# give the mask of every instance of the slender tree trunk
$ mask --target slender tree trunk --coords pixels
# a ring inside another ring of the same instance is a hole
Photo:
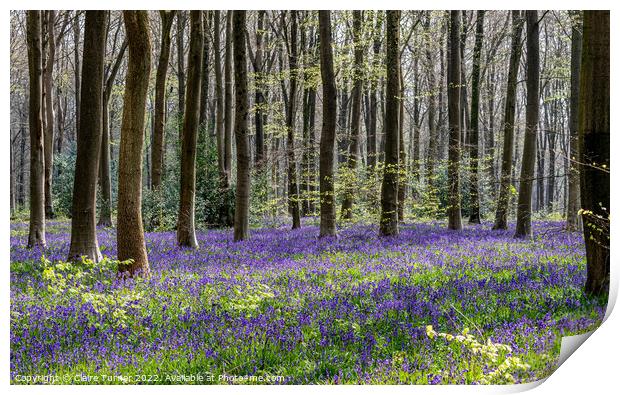
[[[233,120],[233,63],[232,56],[233,48],[232,37],[234,33],[232,29],[233,24],[232,19],[233,12],[228,10],[226,24],[226,42],[224,68],[224,166],[226,174],[226,186],[230,185],[230,180],[232,168],[232,146]]]
[[[471,176],[470,181],[470,202],[471,208],[469,222],[471,224],[480,224],[480,208],[479,183],[479,172],[478,168],[479,162],[478,154],[479,142],[479,112],[480,90],[480,79],[481,53],[484,35],[484,21],[485,11],[477,11],[476,32],[473,57],[472,84],[471,114],[470,118],[471,122],[471,128],[469,133],[470,159]]]
[[[374,78],[370,81],[369,118],[369,128],[367,131],[367,158],[368,166],[374,173],[377,162],[377,123],[378,91],[378,82],[376,78]],[[375,24],[372,51],[373,49],[373,66],[376,68],[380,66],[381,37],[381,33],[383,22],[383,13],[379,11],[375,11]]]
[[[72,207],[71,238],[68,260],[80,260],[82,256],[97,262],[102,258],[97,240],[96,225],[96,205],[97,179],[101,152],[103,97],[103,73],[107,32],[108,11],[86,11],[84,34],[84,41],[80,106],[80,120],[78,132],[77,149]]]
[[[404,208],[406,196],[406,166],[407,162],[406,157],[406,147],[404,137],[404,80],[401,61],[400,48],[399,51],[398,71],[399,77],[399,122],[398,126],[399,134],[399,155],[398,178],[398,222],[404,222]]]
[[[363,81],[364,77],[363,72],[363,67],[365,47],[361,40],[362,36],[363,11],[353,11],[353,35],[354,55],[353,80],[353,88],[351,97],[352,103],[351,128],[350,137],[349,154],[347,164],[350,173],[351,181],[357,180],[357,165],[359,154],[359,143],[361,116],[361,112]],[[355,182],[349,182],[349,186],[346,190],[342,206],[341,214],[343,219],[352,219],[352,213],[354,201],[354,196],[356,192]]]
[[[263,86],[263,62],[264,46],[263,39],[265,27],[264,23],[266,11],[262,10],[258,12],[257,18],[256,41],[256,53],[254,61],[255,83],[256,87],[255,92],[255,113],[256,153],[256,164],[261,167],[264,157],[264,138],[263,123],[264,113],[263,108],[265,100],[264,101]]]
[[[195,233],[195,200],[196,178],[196,150],[199,115],[199,108],[202,68],[203,28],[202,11],[190,11],[190,50],[188,58],[188,81],[184,115],[181,155],[180,190],[180,198],[177,228],[177,245],[184,247],[199,248]]]
[[[237,150],[237,173],[236,196],[234,220],[234,241],[247,240],[249,236],[249,203],[250,181],[250,149],[248,135],[248,120],[249,116],[247,78],[247,58],[245,37],[246,21],[246,11],[233,11],[231,21],[231,31],[234,55],[235,89],[235,135]]]
[[[170,35],[175,13],[175,11],[160,11],[161,25],[161,41],[159,59],[156,73],[155,88],[154,126],[151,157],[151,190],[155,191],[160,188],[162,181],[165,156],[164,144],[165,138],[166,110],[166,84],[171,44],[171,39]]]
[[[452,10],[450,14],[449,56],[447,73],[448,81],[448,98],[449,136],[448,181],[449,185],[448,198],[448,228],[454,230],[462,230],[460,195],[459,162],[461,150],[460,145],[461,129],[460,90],[461,77],[460,68],[461,64],[460,57],[460,21],[461,17],[460,12]]]
[[[73,27],[74,55],[74,62],[75,72],[74,76],[75,92],[75,112],[76,116],[75,127],[76,141],[79,129],[80,107],[81,109],[80,103],[81,91],[80,93],[81,81],[81,60],[79,54],[80,33],[81,31],[79,21],[80,23],[80,16],[79,11],[75,11],[75,15]]]
[[[610,11],[589,11],[585,10],[583,20],[583,40],[579,97],[579,134],[581,207],[584,211],[582,215],[587,263],[587,277],[584,292],[596,296],[604,296],[608,294],[610,275],[610,235],[609,231],[610,203],[610,67]]]
[[[177,34],[176,38],[177,54],[177,70],[178,92],[178,115],[177,120],[179,127],[179,134],[182,135],[181,128],[183,124],[185,99],[185,89],[186,91],[185,80],[186,76],[185,71],[185,62],[184,45],[185,27],[187,19],[186,12],[181,10],[177,12]]]
[[[569,124],[570,132],[569,145],[570,155],[570,173],[568,179],[567,229],[571,231],[577,230],[579,226],[579,220],[578,211],[580,207],[579,186],[579,171],[578,158],[580,157],[578,139],[578,131],[579,91],[582,49],[582,31],[581,12],[577,11],[571,13],[572,22],[571,41],[571,83],[570,114]]]
[[[54,144],[54,111],[53,88],[53,74],[56,51],[56,43],[54,25],[56,12],[51,10],[46,12],[47,18],[46,22],[47,26],[47,56],[44,70],[43,81],[45,116],[44,146],[45,168],[45,214],[46,218],[54,218],[52,190],[53,164]]]
[[[226,170],[225,147],[224,149],[225,140],[224,100],[222,74],[221,48],[220,39],[220,11],[215,10],[213,13],[214,37],[214,64],[216,108],[216,137],[218,157],[218,166],[220,177],[220,184],[222,189],[227,189],[229,186],[229,180]]]
[[[99,226],[112,227],[111,187],[110,160],[110,140],[109,103],[115,80],[123,58],[127,45],[127,41],[124,41],[113,65],[105,82],[102,103],[103,103],[102,124],[102,134],[101,153],[99,169],[99,183],[101,191],[101,200],[100,198],[101,207],[98,224]]]
[[[512,11],[512,38],[508,77],[506,87],[506,96],[504,113],[503,130],[504,137],[501,164],[501,171],[498,203],[496,214],[495,223],[493,229],[498,230],[506,230],[508,226],[508,215],[511,192],[511,181],[514,145],[514,131],[516,100],[517,78],[521,54],[522,43],[521,39],[523,27],[523,19],[520,11]]]
[[[526,122],[521,170],[519,193],[517,209],[517,221],[515,237],[529,237],[531,233],[532,178],[534,174],[535,157],[537,138],[537,132],[539,116],[539,75],[540,71],[539,48],[539,32],[538,11],[526,11],[527,31],[527,72],[526,83],[527,89]]]
[[[20,137],[19,160],[19,169],[17,183],[17,203],[20,208],[24,208],[26,199],[25,198],[25,181],[26,159],[25,161],[26,153],[26,133],[24,115],[24,110],[20,107]],[[31,91],[30,97],[34,96]]]
[[[144,140],[144,130],[146,102],[151,66],[151,46],[148,23],[147,11],[123,11],[125,27],[127,35],[129,49],[121,130],[121,137],[119,157],[117,240],[118,250],[118,260],[123,261],[131,260],[128,264],[119,266],[119,271],[127,273],[131,276],[138,275],[147,276],[149,272],[149,265],[145,243],[141,210],[142,192],[142,152]]]
[[[437,146],[439,139],[439,135],[437,130],[436,111],[436,92],[437,88],[432,48],[431,45],[432,41],[430,37],[430,25],[431,19],[430,12],[428,12],[425,21],[425,30],[428,34],[425,38],[425,54],[428,82],[430,93],[428,96],[428,119],[429,141],[427,158],[426,163],[426,184],[427,192],[431,197],[435,197],[434,183],[436,162],[438,158]]]
[[[208,24],[210,11],[203,11],[203,28],[205,32],[203,35],[202,62],[201,88],[200,93],[199,122],[199,133],[202,135],[206,134],[207,109],[208,105],[209,87],[209,67],[210,63],[209,54],[209,44],[207,30],[208,32]]]
[[[323,107],[322,112],[323,116],[320,146],[319,180],[320,196],[320,236],[336,236],[336,215],[334,189],[334,157],[336,130],[336,113],[337,109],[336,98],[336,88],[333,61],[331,25],[331,11],[322,9],[319,14],[321,73],[323,88]]]
[[[399,155],[399,74],[399,62],[400,11],[386,11],[386,98],[385,135],[385,143],[384,147],[385,163],[381,193],[381,207],[380,232],[382,236],[393,236],[398,234],[398,177]]]
[[[300,216],[299,191],[298,189],[295,153],[295,141],[294,132],[296,111],[297,81],[298,77],[297,60],[297,37],[298,31],[297,24],[297,11],[290,11],[291,15],[291,19],[289,51],[289,69],[290,75],[289,80],[289,100],[287,110],[287,152],[288,168],[287,172],[288,178],[288,193],[289,205],[292,209],[291,211],[293,222],[292,229],[297,229],[301,227]]]
[[[30,211],[28,248],[39,247],[44,249],[46,245],[45,230],[45,194],[44,173],[45,169],[44,154],[44,134],[42,122],[42,70],[41,11],[27,11],[26,25],[29,72],[29,123],[30,145]]]

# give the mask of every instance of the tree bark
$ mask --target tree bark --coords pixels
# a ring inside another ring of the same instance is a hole
[[[233,12],[228,10],[226,22],[226,41],[224,67],[224,165],[226,177],[225,184],[227,189],[230,182],[232,167],[232,146],[233,120],[233,62],[232,57],[233,47],[233,34],[232,30],[233,26],[232,19]]]
[[[356,190],[354,181],[357,180],[357,166],[359,154],[359,146],[361,115],[363,81],[364,81],[363,67],[365,47],[364,43],[361,41],[362,35],[363,11],[353,11],[353,34],[354,56],[353,77],[353,87],[351,97],[352,102],[351,115],[349,155],[348,156],[347,165],[349,172],[349,177],[353,177],[346,188],[341,211],[342,218],[349,220],[353,218],[352,212]]]
[[[79,11],[75,11],[75,15],[73,27],[74,55],[74,60],[75,74],[74,72],[75,96],[74,100],[75,102],[75,113],[76,117],[75,124],[75,135],[76,141],[79,129],[80,107],[80,98],[81,94],[80,90],[81,84],[81,60],[79,54],[80,31],[81,32],[79,21],[80,23],[80,16]]]
[[[448,102],[449,136],[448,179],[449,186],[448,197],[448,206],[447,210],[448,218],[448,228],[452,230],[462,230],[460,194],[460,188],[459,165],[461,150],[460,144],[461,132],[461,111],[460,107],[461,103],[460,98],[461,90],[460,86],[461,82],[461,75],[460,68],[461,64],[460,55],[460,42],[461,16],[460,11],[450,11],[449,55],[447,75],[448,79]]]
[[[399,63],[400,11],[386,11],[386,94],[385,139],[384,149],[385,163],[381,192],[381,205],[380,232],[382,236],[393,236],[398,234],[398,177],[399,155],[399,73]]]
[[[436,120],[436,94],[437,87],[434,63],[433,59],[432,40],[430,33],[431,16],[429,11],[427,14],[424,27],[427,34],[425,38],[425,55],[428,83],[430,93],[428,96],[428,123],[429,139],[426,166],[426,186],[428,195],[435,200],[436,196],[435,185],[435,168],[438,157],[438,148],[439,134],[437,128],[438,123]]]
[[[255,118],[256,148],[256,163],[259,168],[262,164],[264,156],[264,141],[263,108],[265,100],[263,90],[263,66],[264,44],[263,39],[265,27],[264,22],[266,11],[260,9],[257,16],[256,43],[256,52],[253,65],[255,76],[255,83],[256,87],[255,92]]]
[[[116,59],[105,81],[103,96],[102,134],[101,153],[99,171],[99,183],[101,191],[101,207],[98,224],[99,226],[112,227],[111,185],[112,185],[110,170],[110,133],[109,110],[109,103],[114,84],[115,79],[122,62],[123,57],[127,47],[127,41],[124,41],[120,49]]]
[[[378,102],[377,98],[378,94],[377,90],[378,84],[377,78],[373,78],[370,82],[369,117],[369,128],[367,132],[367,158],[368,166],[374,173],[377,161],[377,112]],[[383,21],[381,12],[377,11],[375,13],[375,22],[373,44],[373,65],[376,69],[380,64],[381,38],[381,30]]]
[[[47,28],[47,55],[43,75],[43,82],[45,117],[44,146],[45,168],[45,216],[50,219],[55,217],[53,207],[52,186],[53,170],[54,142],[54,118],[53,81],[53,74],[56,52],[56,41],[54,27],[56,13],[52,10],[44,12],[47,16],[46,20]]]
[[[216,10],[213,13],[214,35],[214,65],[216,108],[216,137],[218,157],[218,166],[220,177],[220,185],[223,190],[229,188],[229,178],[226,171],[225,136],[224,104],[224,100],[222,74],[222,69],[220,35],[220,11]]]
[[[582,29],[581,12],[577,11],[571,13],[572,24],[571,35],[571,88],[569,123],[570,132],[569,141],[569,156],[570,170],[568,181],[567,231],[576,231],[579,227],[579,220],[578,211],[580,207],[579,186],[579,143],[578,131],[579,91],[582,49]]]
[[[171,44],[171,39],[170,35],[175,13],[175,11],[160,11],[161,25],[161,41],[159,59],[156,73],[155,92],[154,126],[151,158],[151,190],[155,191],[160,188],[162,181],[165,156],[164,146],[165,136],[166,112],[166,84]]]
[[[185,99],[185,92],[186,88],[185,80],[186,76],[185,71],[185,62],[184,45],[185,27],[187,19],[185,11],[177,11],[177,26],[176,24],[177,32],[176,40],[177,52],[177,70],[178,92],[178,115],[177,119],[180,137],[182,133],[181,128],[183,124]]]
[[[484,35],[484,22],[485,10],[477,11],[476,30],[473,59],[472,81],[471,117],[470,115],[471,129],[468,135],[469,139],[470,157],[470,207],[470,211],[469,224],[480,224],[480,208],[479,183],[479,160],[478,156],[479,142],[479,112],[480,90],[480,79],[481,53]]]
[[[515,237],[521,238],[531,236],[532,187],[536,154],[537,132],[539,117],[539,76],[540,70],[539,47],[539,28],[538,11],[529,9],[526,13],[527,31],[527,69],[526,84],[527,88],[526,121],[524,137],[523,155],[521,165],[520,183],[517,210],[517,221]]]
[[[495,230],[506,230],[508,226],[508,214],[511,191],[511,181],[514,146],[514,129],[516,102],[517,79],[519,66],[521,55],[522,41],[523,19],[520,11],[511,11],[512,17],[512,40],[507,83],[506,88],[506,96],[504,112],[503,131],[504,136],[502,157],[501,162],[501,170],[499,194],[495,222],[493,228]]]
[[[246,22],[246,11],[233,11],[231,28],[234,56],[235,88],[235,135],[237,150],[237,177],[234,222],[234,241],[248,240],[249,234],[249,203],[250,181],[250,149],[248,135],[248,121],[249,115],[247,83],[247,60],[245,36]]]
[[[609,171],[610,159],[610,17],[609,11],[584,11],[583,24],[583,40],[579,97],[579,127],[580,175],[581,207],[584,211],[582,215],[587,263],[587,277],[585,287],[585,293],[596,296],[606,296],[609,290],[610,268],[610,236],[609,232],[610,200],[610,175]]]
[[[322,128],[320,146],[319,178],[320,198],[320,236],[336,236],[336,217],[334,187],[334,158],[336,127],[336,113],[337,109],[336,98],[336,88],[333,61],[331,25],[331,11],[322,9],[319,14],[320,49],[321,73],[323,88]]]
[[[26,25],[29,73],[29,123],[30,145],[30,210],[28,248],[39,247],[46,248],[45,227],[45,194],[44,173],[45,169],[44,156],[44,135],[42,121],[42,70],[41,11],[27,11]]]
[[[200,95],[199,120],[199,132],[201,136],[205,136],[207,125],[207,112],[209,88],[209,67],[210,63],[209,54],[209,44],[207,32],[208,30],[208,25],[210,18],[210,11],[203,11],[203,27],[204,31],[203,36],[202,63],[201,88]]]
[[[297,52],[297,36],[298,34],[297,11],[290,11],[291,19],[289,51],[289,100],[287,110],[287,119],[286,121],[287,131],[288,191],[289,206],[291,207],[292,221],[293,219],[292,229],[297,229],[301,227],[300,216],[300,212],[299,193],[297,179],[297,167],[295,155],[295,138],[294,133],[297,102],[296,98],[297,94],[297,81],[298,77]]]
[[[141,211],[142,187],[142,153],[144,138],[145,108],[151,68],[151,46],[148,23],[147,11],[123,11],[124,20],[128,43],[128,66],[126,78],[121,131],[119,162],[117,238],[118,252],[118,260],[125,262],[130,260],[129,264],[119,265],[119,271],[124,272],[131,276],[138,275],[147,276],[149,272],[149,265],[145,243]]]
[[[71,231],[71,243],[67,260],[79,261],[82,256],[97,262],[102,258],[97,240],[96,225],[96,204],[97,182],[102,134],[103,90],[103,79],[108,11],[86,11],[85,23],[80,106],[80,118],[77,142],[77,151],[73,192]]]
[[[190,46],[188,58],[188,75],[187,92],[185,105],[181,151],[180,194],[179,210],[177,228],[177,245],[184,247],[199,248],[195,233],[195,201],[196,179],[196,150],[199,116],[199,107],[202,71],[203,24],[201,11],[190,11]]]

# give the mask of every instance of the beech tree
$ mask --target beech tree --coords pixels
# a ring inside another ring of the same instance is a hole
[[[381,204],[380,233],[384,236],[393,236],[398,234],[398,181],[399,147],[399,62],[400,11],[386,11],[386,94],[385,137],[384,152],[385,160],[381,193]]]
[[[363,12],[355,10],[353,13],[353,35],[354,55],[353,78],[353,88],[351,96],[351,114],[349,155],[348,156],[347,165],[351,174],[356,174],[359,151],[360,128],[362,99],[364,56],[365,49],[362,40],[362,32]],[[345,219],[352,219],[353,214],[352,212],[355,194],[353,183],[350,183],[350,187],[346,190],[342,205],[342,217]]]
[[[450,13],[449,50],[449,55],[447,75],[448,79],[448,101],[449,135],[448,181],[449,185],[447,215],[448,213],[448,228],[454,230],[462,230],[460,194],[460,181],[459,172],[461,129],[461,102],[460,98],[461,90],[461,75],[460,68],[461,64],[460,55],[460,26],[461,12],[452,10]]]
[[[53,76],[56,53],[56,41],[54,25],[55,25],[56,11],[51,10],[43,12],[46,15],[45,20],[47,45],[47,55],[44,62],[43,79],[44,137],[45,177],[45,212],[46,218],[54,218],[52,191],[53,165],[54,149],[54,134],[55,122],[53,86]]]
[[[44,173],[45,169],[44,158],[44,134],[42,122],[42,55],[41,32],[41,11],[27,11],[26,34],[28,53],[29,79],[29,123],[30,145],[30,210],[28,248],[46,246],[45,229],[45,196]]]
[[[195,233],[195,201],[196,179],[196,150],[199,116],[199,108],[202,68],[203,26],[202,11],[190,11],[190,50],[188,58],[188,76],[181,147],[180,197],[179,210],[177,226],[177,242],[179,246],[197,248],[198,244]]]
[[[480,93],[480,82],[481,54],[484,35],[484,19],[485,11],[477,11],[476,24],[476,31],[473,57],[471,105],[471,113],[470,117],[471,127],[468,134],[469,141],[470,163],[470,212],[469,223],[480,224],[480,208],[479,183],[479,160],[478,156],[479,146],[479,115]]]
[[[151,189],[155,191],[161,186],[163,172],[164,156],[165,125],[166,121],[166,84],[170,53],[171,43],[171,39],[170,34],[175,15],[175,11],[160,11],[161,29],[161,39],[160,50],[155,83],[155,99],[154,120],[153,137],[151,157]]]
[[[110,170],[110,127],[109,104],[116,76],[120,68],[127,45],[127,41],[124,39],[113,65],[104,73],[104,90],[103,94],[102,137],[100,162],[99,171],[99,184],[101,191],[101,197],[100,201],[101,205],[98,223],[99,226],[112,227],[112,184]]]
[[[96,230],[96,196],[102,133],[103,97],[103,80],[108,11],[86,11],[84,34],[84,47],[83,51],[79,126],[77,136],[77,151],[73,191],[71,229],[71,242],[69,251],[68,260],[80,260],[82,256],[97,262],[103,257],[99,249]]]
[[[585,287],[585,293],[602,297],[608,293],[610,273],[610,235],[609,231],[610,203],[610,82],[610,11],[585,11],[583,16],[583,40],[579,95],[579,127],[580,185],[582,214],[587,263],[587,277]]]
[[[320,145],[319,180],[320,200],[320,236],[336,236],[336,215],[334,189],[334,158],[336,126],[336,113],[337,109],[336,100],[336,89],[333,60],[331,22],[331,11],[322,9],[319,13],[320,53],[323,105],[322,114],[322,127]]]
[[[141,275],[145,276],[149,274],[149,266],[144,236],[141,207],[142,197],[142,152],[144,140],[144,129],[146,100],[151,68],[151,43],[149,34],[148,19],[146,11],[124,11],[123,14],[128,43],[128,62],[126,78],[121,129],[121,137],[119,157],[119,175],[117,236],[118,256],[119,261],[130,261],[125,265],[120,265],[118,269],[131,275]]]
[[[540,70],[539,47],[539,26],[538,11],[529,9],[526,13],[527,35],[527,78],[526,82],[527,90],[526,119],[524,143],[517,210],[517,221],[515,237],[529,237],[531,233],[532,186],[534,171],[539,115],[539,80]]]
[[[244,240],[248,238],[249,218],[250,169],[250,150],[248,138],[248,120],[249,116],[247,76],[247,59],[245,34],[246,18],[246,11],[232,11],[232,36],[234,56],[235,90],[235,138],[237,150],[237,177],[234,222],[234,241]]]
[[[521,56],[522,40],[523,19],[521,15],[521,11],[511,11],[512,25],[512,31],[511,48],[508,75],[506,86],[506,96],[504,112],[503,131],[503,148],[501,162],[501,171],[498,201],[493,229],[498,230],[506,230],[508,226],[508,212],[512,182],[511,182],[514,148],[514,129],[518,70]]]
[[[571,63],[570,100],[570,113],[569,123],[570,133],[569,137],[570,173],[568,179],[568,198],[566,220],[567,218],[567,230],[575,231],[578,227],[579,223],[578,211],[580,207],[579,188],[579,137],[578,135],[579,123],[578,113],[579,109],[579,93],[582,47],[582,16],[580,11],[571,12]]]
[[[287,140],[287,148],[288,198],[293,221],[292,229],[296,229],[301,227],[300,216],[299,192],[298,188],[295,152],[295,133],[294,133],[297,104],[296,95],[297,97],[298,63],[298,59],[297,38],[298,34],[297,11],[290,11],[291,17],[289,54],[289,97],[286,118]]]

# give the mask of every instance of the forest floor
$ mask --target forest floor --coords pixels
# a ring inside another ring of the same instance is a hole
[[[398,237],[381,239],[375,226],[356,225],[339,230],[339,237],[317,239],[318,229],[309,225],[294,232],[285,227],[253,229],[247,242],[233,243],[231,230],[198,231],[199,250],[176,248],[174,231],[145,234],[152,275],[147,279],[120,279],[115,276],[117,261],[64,265],[70,241],[69,221],[49,222],[45,260],[41,251],[26,249],[27,223],[11,224],[11,379],[12,383],[36,382],[73,383],[216,383],[420,383],[502,383],[535,381],[552,373],[558,357],[561,337],[597,328],[605,312],[605,301],[585,298],[581,290],[586,274],[582,234],[563,232],[561,222],[534,222],[532,240],[514,240],[512,231],[490,231],[490,225],[468,226],[461,232],[446,231],[444,223],[404,224]],[[114,229],[99,229],[99,242],[104,256],[116,257]]]

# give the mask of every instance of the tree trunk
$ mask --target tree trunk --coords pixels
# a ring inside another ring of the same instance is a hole
[[[257,18],[256,41],[256,53],[254,61],[255,85],[256,85],[255,94],[255,109],[256,157],[256,163],[259,168],[262,164],[264,155],[264,151],[263,110],[264,103],[263,84],[265,83],[263,80],[263,62],[264,46],[263,39],[265,26],[264,22],[266,11],[262,10],[258,12]]]
[[[177,245],[184,247],[199,248],[195,233],[195,200],[196,178],[196,150],[199,116],[199,108],[202,68],[203,28],[202,11],[190,11],[190,48],[188,58],[188,79],[186,100],[185,105],[181,151],[180,196],[179,210],[177,228]]]
[[[448,197],[448,229],[455,230],[462,230],[460,194],[460,181],[459,172],[461,127],[460,92],[461,77],[460,68],[461,64],[460,57],[460,22],[461,16],[460,12],[452,10],[450,14],[449,56],[447,73],[448,81],[448,102],[449,136],[448,179],[449,186]]]
[[[437,128],[436,113],[436,99],[435,99],[437,87],[433,57],[432,46],[431,48],[432,40],[430,36],[430,26],[431,18],[429,11],[426,17],[424,26],[427,33],[425,40],[425,55],[427,72],[428,84],[430,92],[428,96],[428,125],[429,137],[428,150],[426,164],[426,182],[427,194],[434,198],[436,194],[434,188],[435,168],[438,157],[437,146],[439,139]]]
[[[407,163],[406,156],[406,149],[404,137],[404,80],[401,61],[400,48],[399,49],[398,71],[399,85],[399,100],[398,105],[399,109],[399,122],[398,126],[399,140],[399,155],[398,178],[398,222],[404,222],[404,208],[406,196],[406,167]]]
[[[73,27],[74,55],[74,63],[75,71],[74,75],[75,93],[74,99],[75,103],[75,113],[76,117],[75,126],[75,135],[76,141],[79,129],[80,107],[80,98],[81,94],[80,90],[81,84],[81,60],[79,54],[80,33],[81,31],[79,21],[80,23],[80,16],[79,11],[75,11],[75,15]]]
[[[43,82],[45,117],[44,146],[45,168],[45,214],[46,218],[54,218],[52,190],[53,164],[54,144],[54,111],[53,88],[53,74],[56,50],[54,24],[55,20],[55,11],[50,10],[45,12],[47,16],[46,20],[47,28],[47,56],[45,63],[43,78]]]
[[[471,124],[471,128],[468,135],[469,139],[470,157],[470,211],[469,224],[480,224],[480,210],[479,183],[478,157],[479,139],[479,112],[480,90],[480,60],[484,34],[484,21],[485,11],[477,11],[476,30],[476,34],[474,47],[472,77],[472,83],[471,114],[470,118]]]
[[[610,235],[609,231],[610,201],[610,78],[610,11],[584,11],[583,24],[583,39],[579,97],[579,134],[581,207],[583,211],[583,224],[587,263],[587,277],[584,292],[596,296],[604,296],[608,294],[610,275]]]
[[[209,86],[209,67],[210,63],[209,54],[209,42],[207,38],[208,24],[210,11],[203,11],[203,28],[205,32],[203,35],[202,62],[201,86],[200,93],[199,120],[199,132],[202,137],[206,132],[206,128]]]
[[[151,46],[148,23],[147,11],[123,11],[125,27],[128,41],[128,61],[122,119],[119,161],[117,238],[118,252],[118,260],[123,261],[131,260],[128,264],[119,266],[119,271],[127,273],[131,276],[138,275],[147,276],[149,272],[149,265],[145,243],[141,211],[142,189],[142,152],[144,140],[145,109],[151,66]]]
[[[320,236],[336,236],[336,217],[334,187],[334,158],[336,127],[336,113],[337,109],[336,98],[336,88],[333,61],[331,25],[331,11],[322,9],[319,14],[321,73],[323,88],[323,107],[322,112],[323,116],[320,146],[319,178],[320,198]]]
[[[96,205],[97,181],[101,151],[103,98],[103,71],[105,55],[105,45],[107,34],[108,11],[86,11],[85,23],[80,106],[80,120],[78,132],[74,185],[73,190],[71,231],[71,243],[69,251],[68,260],[79,261],[83,256],[94,261],[98,261],[102,258],[97,240],[96,225]]]
[[[218,166],[220,177],[220,185],[223,190],[229,188],[229,179],[226,170],[226,157],[224,145],[225,141],[224,99],[223,90],[221,53],[220,34],[220,11],[216,10],[213,13],[214,35],[214,64],[216,108],[216,137],[218,157]]]
[[[248,121],[249,115],[247,83],[247,60],[245,36],[246,22],[246,11],[233,11],[231,21],[231,31],[234,55],[235,91],[235,135],[237,150],[237,177],[234,222],[234,241],[247,240],[249,236],[249,204],[250,182],[250,149],[248,135]]]
[[[44,173],[45,169],[44,156],[44,134],[42,122],[42,66],[41,11],[27,11],[27,19],[26,24],[29,73],[29,123],[30,145],[30,211],[28,248],[39,247],[44,249],[46,245],[45,232],[45,196]]]
[[[352,103],[352,108],[349,153],[347,162],[347,166],[349,171],[349,177],[352,177],[348,183],[348,187],[345,192],[341,213],[342,218],[349,220],[353,218],[352,212],[354,201],[354,196],[357,191],[355,186],[357,178],[357,165],[359,154],[359,142],[361,115],[362,93],[364,75],[363,69],[365,46],[361,40],[362,36],[363,11],[353,11],[353,36],[354,54],[353,79],[353,88],[351,97]]]
[[[501,162],[501,170],[499,195],[495,221],[493,230],[506,230],[508,226],[508,214],[512,183],[511,182],[514,145],[514,131],[516,100],[517,79],[521,53],[522,43],[521,39],[523,27],[523,19],[520,11],[512,11],[512,40],[507,83],[506,88],[506,96],[504,112],[503,131],[504,136],[502,157]]]
[[[175,11],[160,11],[161,25],[161,41],[159,59],[156,73],[155,88],[154,126],[151,157],[151,190],[155,191],[160,188],[162,181],[165,156],[164,144],[165,138],[166,110],[166,84],[169,61],[171,42],[170,34],[175,14]]]
[[[185,79],[185,62],[184,45],[185,27],[187,19],[185,11],[178,10],[177,13],[177,34],[176,38],[177,54],[177,70],[178,92],[178,111],[177,122],[178,122],[180,138],[182,134],[181,129],[183,124],[185,100],[185,92],[186,88]]]
[[[571,37],[571,84],[570,111],[569,126],[570,130],[569,145],[570,173],[568,179],[567,230],[572,231],[576,231],[579,226],[579,220],[578,211],[580,207],[579,186],[579,148],[578,131],[579,91],[582,49],[582,29],[581,12],[577,11],[571,13],[572,24]]]
[[[368,166],[374,173],[377,161],[377,123],[378,91],[378,82],[377,78],[373,78],[370,83],[369,115],[369,128],[367,132],[367,158]],[[375,24],[372,51],[373,49],[373,66],[376,68],[380,67],[381,35],[383,21],[382,17],[383,13],[375,10]]]
[[[226,176],[225,186],[230,185],[230,180],[232,168],[232,144],[233,122],[233,79],[232,70],[233,66],[232,55],[233,48],[232,37],[234,33],[232,31],[232,11],[228,11],[226,23],[226,42],[224,68],[224,165]]]
[[[288,167],[287,171],[288,181],[288,199],[293,221],[292,229],[297,229],[301,227],[300,218],[299,189],[298,191],[295,151],[295,142],[294,131],[297,102],[296,98],[297,94],[297,81],[298,77],[297,60],[297,37],[298,31],[297,24],[297,11],[290,11],[291,19],[289,51],[289,71],[290,75],[289,80],[289,100],[287,110],[287,118],[286,122],[287,130],[287,155]]]
[[[400,11],[386,11],[386,95],[385,140],[384,149],[385,163],[381,193],[381,205],[380,232],[382,236],[393,236],[398,234],[398,177],[399,155],[399,70],[399,59]]]
[[[526,84],[527,88],[526,121],[524,137],[523,155],[521,165],[521,170],[519,192],[517,208],[517,221],[515,237],[523,238],[531,236],[531,222],[532,188],[536,155],[537,132],[539,116],[539,75],[540,71],[539,48],[539,30],[538,13],[535,9],[526,11],[527,31],[527,69]]]
[[[103,96],[102,134],[101,153],[99,171],[99,183],[101,191],[101,207],[98,226],[112,227],[111,187],[110,162],[110,133],[109,110],[109,103],[115,79],[121,64],[127,45],[127,41],[124,41],[120,49],[116,59],[105,81]]]

